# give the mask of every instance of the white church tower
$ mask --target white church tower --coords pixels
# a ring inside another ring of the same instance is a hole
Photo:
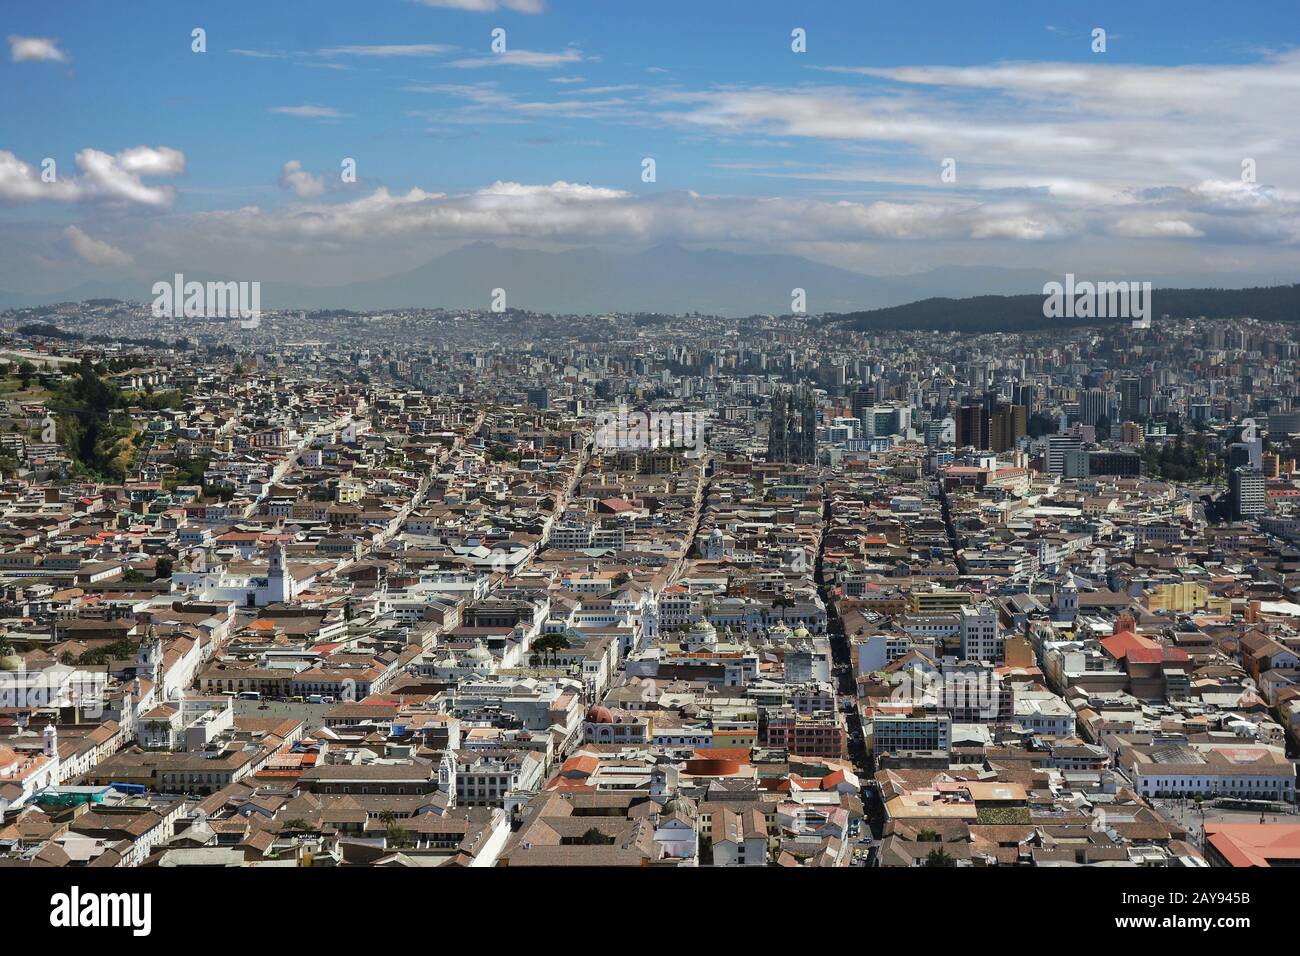
[[[449,808],[454,808],[456,804],[457,776],[457,762],[453,751],[449,748],[445,750],[441,759],[438,772],[438,788],[447,794]]]
[[[146,677],[157,687],[161,680],[161,673],[163,653],[161,640],[157,636],[152,623],[148,628],[145,636],[138,648],[135,669],[135,674],[137,678],[142,675]]]
[[[278,603],[290,601],[293,597],[292,588],[292,578],[288,572],[285,562],[284,548],[277,540],[270,550],[269,562],[267,603]]]
[[[1054,619],[1059,622],[1073,622],[1077,616],[1079,604],[1079,593],[1072,577],[1069,577],[1063,586],[1056,591],[1055,609],[1056,613]]]

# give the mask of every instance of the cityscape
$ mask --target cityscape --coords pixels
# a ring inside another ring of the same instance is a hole
[[[961,53],[890,12],[899,50],[857,53],[834,34],[866,14],[761,2],[706,64],[697,38],[667,43],[674,16],[560,0],[426,0],[382,5],[373,22],[290,27],[286,15],[140,3],[136,47],[99,8],[9,10],[7,82],[32,108],[0,107],[0,226],[8,240],[0,295],[0,872],[6,886],[59,872],[50,926],[149,926],[76,885],[132,889],[131,874],[185,869],[150,892],[183,911],[187,880],[212,869],[355,872],[574,869],[832,869],[949,872],[942,889],[977,885],[971,871],[1080,873],[1108,919],[1186,900],[1169,888],[1228,887],[1226,872],[1300,865],[1296,788],[1300,719],[1300,168],[1292,148],[1300,58],[1274,34],[1236,30],[1226,51],[1203,24],[1180,54],[1152,39],[1149,15],[1113,9],[1065,26],[1011,3],[1024,25],[988,52]],[[1250,895],[1220,894],[1160,926],[1250,928]],[[205,94],[216,112],[247,108],[251,144],[217,143],[194,111]],[[1151,122],[1111,155],[1100,125],[1146,114]],[[1026,108],[993,130],[1001,96]],[[162,44],[136,79],[125,62]]]

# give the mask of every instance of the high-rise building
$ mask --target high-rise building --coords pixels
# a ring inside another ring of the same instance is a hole
[[[1027,415],[1024,406],[1002,403],[997,405],[989,418],[989,438],[988,447],[995,452],[1004,452],[1014,448],[1018,439],[1027,434]]]
[[[874,404],[874,390],[863,386],[854,390],[850,397],[853,415],[863,422],[865,429],[866,422],[863,416],[864,410],[871,408]]]
[[[1121,418],[1125,420],[1136,420],[1141,417],[1141,380],[1134,377],[1121,379],[1119,384],[1120,400],[1120,410]]]
[[[894,405],[869,405],[855,410],[856,416],[862,424],[862,436],[869,437],[906,434],[911,426],[911,410],[910,406]]]
[[[1080,413],[1080,421],[1086,425],[1096,425],[1099,419],[1108,413],[1108,400],[1106,392],[1099,388],[1090,388],[1081,393],[1079,401]]]
[[[1238,467],[1229,473],[1229,489],[1232,514],[1234,519],[1244,519],[1260,515],[1266,512],[1265,477],[1261,471],[1245,467]]]
[[[958,411],[956,443],[958,447],[970,446],[979,449],[987,448],[989,439],[989,415],[983,403],[963,405]]]
[[[1046,445],[1045,463],[1047,472],[1051,474],[1063,475],[1065,471],[1065,455],[1068,450],[1082,448],[1082,439],[1079,435],[1061,434],[1047,436]]]

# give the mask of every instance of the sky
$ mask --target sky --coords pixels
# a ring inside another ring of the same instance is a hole
[[[247,0],[63,3],[5,5],[0,13],[0,243],[0,290],[45,294],[106,278],[160,278],[181,267],[231,278],[331,285],[397,273],[472,240],[548,250],[590,245],[631,252],[664,241],[742,252],[787,252],[871,275],[905,274],[945,265],[1004,266],[1136,279],[1176,273],[1252,273],[1300,281],[1300,26],[1293,2],[1205,3],[882,2],[769,2],[765,0]]]

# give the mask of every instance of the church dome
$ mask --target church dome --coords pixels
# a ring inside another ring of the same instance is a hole
[[[717,629],[706,618],[702,618],[691,625],[688,630],[689,640],[694,643],[709,643],[717,640]]]
[[[594,723],[601,723],[606,724],[615,723],[612,711],[608,708],[602,705],[594,705],[587,711],[587,721]]]

